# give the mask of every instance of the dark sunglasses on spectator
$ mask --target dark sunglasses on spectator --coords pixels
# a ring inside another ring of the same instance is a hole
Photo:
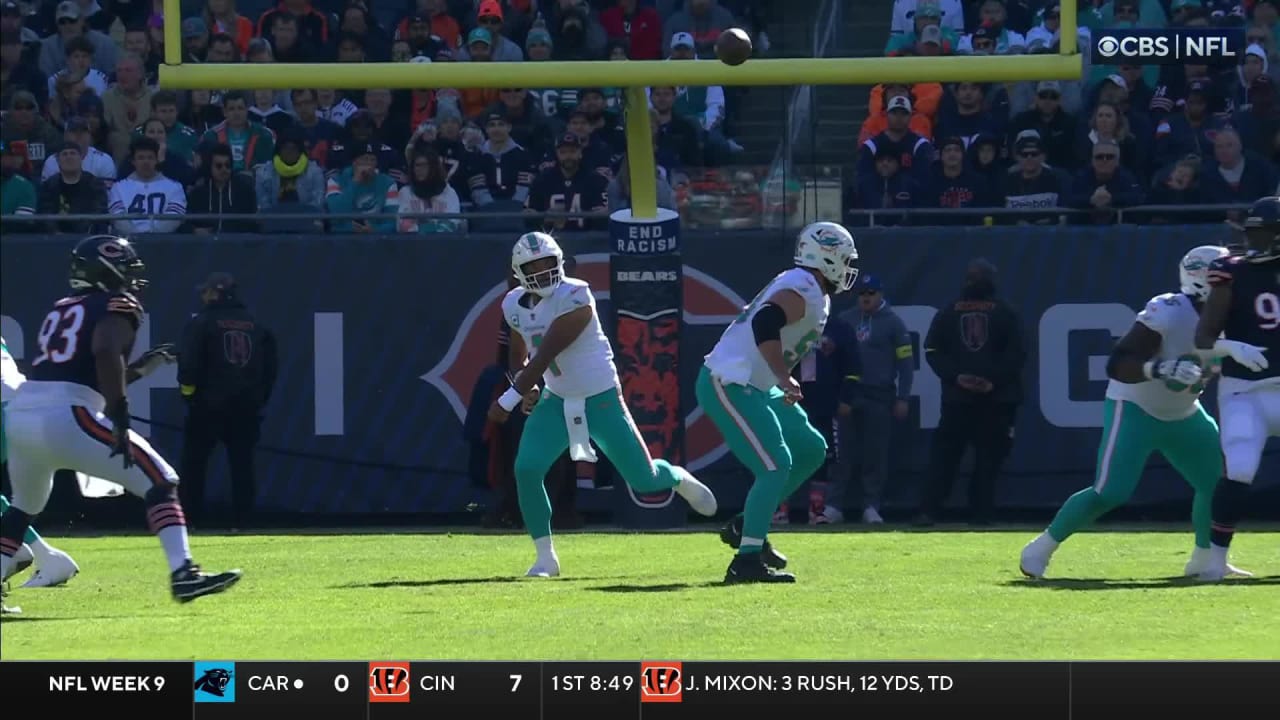
[[[1056,100],[1060,98],[1060,94],[1057,92],[1049,91],[1046,91],[1038,93],[1038,97],[1042,99],[1049,99]]]
[[[1109,161],[1114,160],[1118,157],[1114,154],[1106,153],[1104,154],[1097,154],[1093,155],[1093,160],[1098,160]]]
[[[70,18],[61,18],[57,20],[57,24],[62,25],[68,25],[75,24],[79,20]]]
[[[1039,157],[1043,154],[1039,151],[1035,150],[1031,150],[1027,151],[1020,152],[1020,157],[1025,158],[1034,158]]]

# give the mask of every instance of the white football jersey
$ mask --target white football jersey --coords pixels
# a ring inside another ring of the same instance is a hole
[[[159,173],[149,180],[142,180],[135,172],[126,178],[116,181],[108,193],[108,211],[114,215],[155,215],[178,216],[186,214],[187,197],[181,184]],[[137,233],[166,233],[176,231],[183,221],[180,217],[157,217],[131,220],[118,220],[113,223],[117,232],[124,237]],[[234,212],[233,208],[226,208],[226,212]]]
[[[761,306],[779,291],[791,290],[799,294],[805,301],[805,315],[801,320],[782,329],[780,337],[785,361],[790,369],[820,341],[830,313],[830,299],[815,276],[809,270],[797,267],[786,270],[776,276],[752,301],[726,330],[711,352],[705,358],[705,364],[722,383],[748,385],[767,391],[777,384],[777,380],[758,350],[751,322]]]
[[[19,386],[27,379],[19,370],[15,361],[2,338],[0,338],[0,402],[7,403],[12,399]]]
[[[1167,293],[1153,297],[1135,319],[1162,336],[1161,346],[1153,360],[1157,363],[1196,353],[1194,338],[1199,315],[1189,297],[1181,293]],[[1175,391],[1168,388],[1164,380],[1152,380],[1131,384],[1111,380],[1106,391],[1107,398],[1132,402],[1157,419],[1171,421],[1184,419],[1196,412],[1200,393],[1189,390]]]
[[[556,318],[583,307],[592,308],[592,318],[581,334],[552,362],[544,376],[547,390],[563,398],[586,398],[617,387],[619,383],[611,346],[601,327],[594,297],[587,282],[566,276],[550,296],[533,303],[538,298],[520,287],[509,291],[502,301],[503,315],[510,328],[521,335],[531,355],[535,352],[546,332]]]

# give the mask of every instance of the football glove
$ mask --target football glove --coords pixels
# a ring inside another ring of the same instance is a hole
[[[1258,372],[1269,368],[1269,362],[1264,355],[1266,348],[1255,346],[1242,342],[1223,339],[1219,339],[1214,345],[1214,353],[1219,356],[1229,356],[1238,363],[1253,372]]]
[[[177,358],[175,344],[167,343],[153,347],[142,354],[139,358],[129,365],[129,369],[135,371],[139,377],[145,377],[163,365],[176,362]]]
[[[1199,364],[1190,360],[1180,358],[1175,360],[1167,360],[1159,363],[1153,362],[1148,363],[1144,368],[1146,376],[1153,380],[1163,380],[1169,382],[1173,382],[1188,386],[1194,386],[1202,380],[1203,370]]]

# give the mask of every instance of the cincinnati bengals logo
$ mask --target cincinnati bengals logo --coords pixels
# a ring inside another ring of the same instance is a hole
[[[194,690],[204,692],[219,697],[224,697],[228,685],[231,679],[231,675],[228,670],[221,668],[215,668],[206,671],[194,684]]]
[[[369,689],[369,702],[409,702],[410,696],[410,664],[405,662],[372,662],[370,666]]]
[[[495,335],[502,322],[501,301],[509,286],[504,282],[494,285],[480,297],[464,317],[448,350],[436,366],[419,378],[441,391],[461,423],[465,420],[467,404],[473,388],[484,369],[493,364]],[[742,311],[747,302],[730,288],[701,270],[686,265],[683,269],[682,295],[684,332],[679,341],[679,354],[683,365],[697,367],[723,331]],[[685,427],[685,468],[695,472],[710,465],[728,452],[719,432],[699,407],[688,408],[683,420]],[[609,253],[591,253],[577,256],[573,275],[589,283],[603,318],[611,315]],[[644,437],[665,436],[670,431],[667,425],[649,428],[637,411],[635,419]],[[647,331],[657,335],[657,346],[662,346],[664,331],[660,326]],[[660,505],[671,501],[667,493],[653,499]],[[644,498],[637,498],[637,503],[644,504]]]
[[[645,703],[664,702],[682,702],[682,662],[662,662],[660,663],[642,663],[641,672],[641,701]]]

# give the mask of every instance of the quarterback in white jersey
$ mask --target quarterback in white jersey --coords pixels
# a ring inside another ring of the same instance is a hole
[[[22,587],[50,587],[64,584],[79,572],[78,565],[64,552],[49,545],[34,528],[30,526],[24,536],[24,543],[14,558],[15,562],[11,574],[16,574],[34,561],[37,570]],[[18,367],[4,339],[0,337],[0,464],[7,463],[7,442],[5,438],[4,409],[26,379]],[[0,494],[0,514],[8,510],[9,503],[7,498]],[[6,607],[6,613],[16,609]]]
[[[1070,496],[1047,529],[1023,548],[1019,569],[1029,577],[1042,579],[1052,556],[1061,543],[1132,497],[1150,454],[1159,451],[1193,488],[1192,520],[1196,545],[1184,572],[1189,576],[1200,574],[1208,564],[1212,523],[1212,497],[1222,471],[1222,455],[1215,451],[1218,441],[1218,425],[1200,403],[1200,396],[1219,367],[1213,362],[1206,368],[1195,349],[1195,330],[1209,289],[1208,270],[1213,261],[1228,254],[1224,247],[1202,246],[1191,250],[1180,262],[1181,292],[1157,295],[1148,302],[1125,337],[1120,340],[1109,357],[1107,371],[1110,379],[1104,404],[1104,422],[1094,485]]]
[[[525,524],[535,544],[536,561],[526,574],[532,577],[555,577],[561,572],[551,535],[551,504],[544,487],[545,475],[567,448],[575,461],[597,461],[592,442],[603,451],[627,484],[644,495],[671,489],[685,499],[693,510],[708,517],[715,514],[717,501],[709,489],[681,467],[653,457],[623,401],[611,346],[601,327],[595,300],[587,283],[564,275],[564,252],[550,235],[536,231],[520,237],[512,252],[512,271],[519,284],[502,299],[503,315],[511,330],[512,351],[516,357],[532,355],[506,392],[489,410],[489,419],[504,423],[518,404],[529,415],[522,432],[515,462],[518,501]],[[539,390],[538,383],[544,379],[546,389]]]
[[[858,276],[858,252],[850,232],[836,223],[818,222],[803,228],[797,240],[793,267],[778,273],[730,325],[705,360],[695,388],[698,402],[720,431],[732,452],[756,476],[743,512],[721,531],[721,539],[739,551],[726,572],[725,582],[795,582],[794,574],[779,572],[788,562],[767,540],[768,525],[778,504],[823,465],[826,453],[826,439],[810,423],[799,403],[800,388],[790,371],[820,340],[830,313],[830,294],[848,291]]]

